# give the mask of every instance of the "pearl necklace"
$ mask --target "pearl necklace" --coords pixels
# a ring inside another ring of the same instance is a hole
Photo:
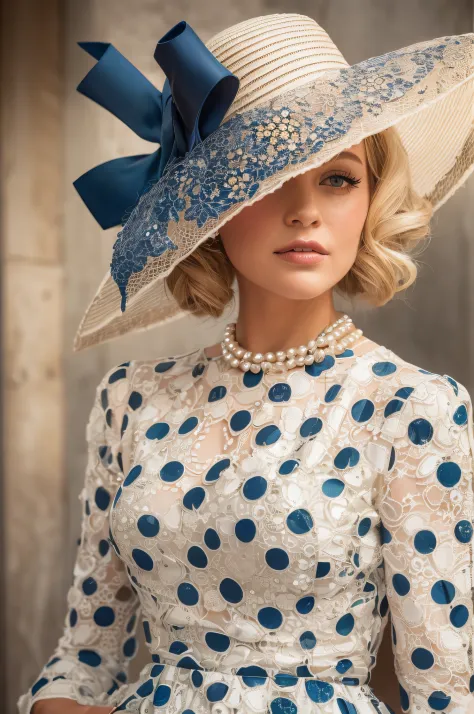
[[[230,323],[226,326],[224,339],[221,343],[223,357],[233,367],[238,367],[244,372],[249,371],[257,373],[261,370],[266,371],[282,372],[296,367],[323,361],[327,354],[339,354],[349,345],[353,344],[363,334],[362,330],[355,328],[350,317],[345,314],[322,331],[316,339],[309,340],[308,344],[282,351],[264,353],[247,351],[236,341],[235,336],[236,323]]]

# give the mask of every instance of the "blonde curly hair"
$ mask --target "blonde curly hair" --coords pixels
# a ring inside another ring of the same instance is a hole
[[[415,192],[412,185],[408,157],[395,127],[390,127],[364,139],[369,169],[371,199],[356,259],[350,270],[334,287],[335,291],[346,297],[360,296],[375,306],[385,305],[397,293],[406,289],[415,281],[417,274],[417,265],[414,259],[417,248],[425,248],[421,241],[429,235],[433,208],[431,202]],[[198,246],[195,251],[182,260],[165,279],[167,287],[181,308],[198,316],[220,317],[234,295],[233,284],[235,272],[218,234]]]

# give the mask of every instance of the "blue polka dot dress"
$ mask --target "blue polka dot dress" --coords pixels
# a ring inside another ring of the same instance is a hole
[[[473,623],[473,406],[466,388],[450,376],[435,374],[410,364],[385,347],[363,340],[352,350],[281,374],[243,373],[220,357],[207,358],[203,350],[157,360],[128,362],[110,369],[98,386],[87,429],[89,454],[82,500],[82,530],[62,638],[29,691],[19,697],[19,714],[29,714],[32,704],[41,698],[68,697],[86,705],[107,705],[142,714],[389,714],[393,710],[376,696],[369,683],[385,626],[389,623],[402,712],[461,714],[474,704]],[[136,681],[128,681],[128,664],[137,651],[136,631],[142,626],[150,657]]]

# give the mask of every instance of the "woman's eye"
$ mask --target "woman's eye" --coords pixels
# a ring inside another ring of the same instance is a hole
[[[356,179],[352,177],[339,174],[334,174],[325,178],[323,182],[329,180],[334,180],[337,182],[330,184],[331,187],[339,189],[345,189],[349,190],[354,187],[360,182],[360,179]]]

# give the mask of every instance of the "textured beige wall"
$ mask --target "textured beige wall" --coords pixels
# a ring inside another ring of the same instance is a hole
[[[219,340],[225,319],[217,323],[194,321],[185,332],[178,325],[123,339],[73,355],[72,340],[81,316],[109,264],[115,232],[99,229],[70,184],[84,171],[106,159],[155,150],[109,114],[74,90],[93,62],[75,43],[81,40],[110,41],[160,88],[164,78],[152,55],[157,41],[175,23],[185,18],[204,41],[227,26],[258,14],[293,11],[311,15],[324,26],[350,63],[428,38],[472,30],[472,0],[292,0],[216,0],[160,2],[153,0],[41,0],[17,0],[9,5],[9,47],[17,61],[11,86],[3,138],[8,148],[8,162],[1,167],[5,181],[2,241],[5,253],[5,412],[6,534],[8,547],[8,619],[9,701],[6,711],[13,714],[17,695],[30,683],[58,638],[66,610],[65,595],[71,576],[80,515],[78,495],[82,487],[85,462],[85,425],[96,385],[107,368],[124,360],[177,353]],[[416,285],[400,299],[376,311],[339,302],[371,337],[425,368],[454,376],[474,391],[474,336],[470,327],[474,296],[470,281],[474,275],[472,181],[441,209],[435,220],[432,243],[422,257],[424,265]],[[373,684],[399,714],[398,693],[387,695],[384,673],[392,668],[390,641],[386,635]],[[67,9],[63,29],[63,57],[59,40],[60,6]],[[133,663],[132,674],[137,672],[146,657],[144,650]],[[32,45],[25,48],[25,31]]]

